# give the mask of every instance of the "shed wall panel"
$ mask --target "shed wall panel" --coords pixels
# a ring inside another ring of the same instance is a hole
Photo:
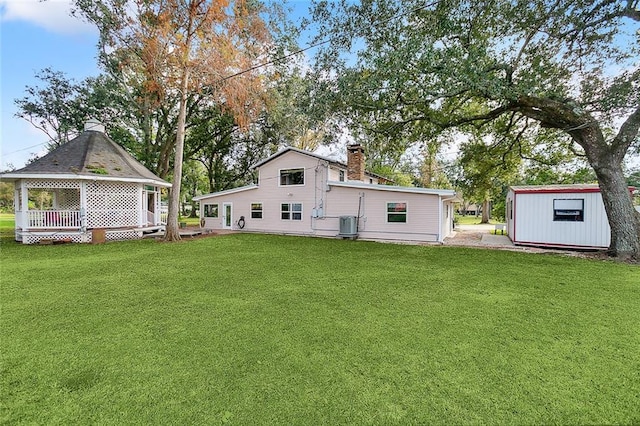
[[[610,239],[610,230],[600,193],[515,193],[515,216],[513,236],[514,242],[547,244],[565,246],[608,247]],[[579,199],[584,200],[584,221],[554,221],[554,199]]]

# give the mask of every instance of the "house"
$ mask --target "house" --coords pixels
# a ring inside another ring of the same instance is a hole
[[[251,185],[195,197],[200,203],[201,224],[203,228],[213,230],[231,229],[254,232],[397,241],[440,242],[453,232],[453,204],[458,200],[455,191],[386,185],[389,181],[365,170],[364,149],[359,145],[350,145],[347,149],[347,164],[305,151],[290,147],[280,151],[253,166],[258,175],[258,183]]]
[[[0,175],[1,180],[15,182],[15,240],[27,244],[56,241],[85,242],[142,238],[144,232],[150,232],[163,228],[160,205],[161,188],[170,188],[170,184],[153,174],[106,135],[104,126],[91,119],[85,126],[84,133],[21,169]]]
[[[545,246],[562,248],[607,249],[610,243],[610,229],[600,189],[597,184],[576,184],[572,185],[514,186],[509,188],[506,200],[506,222],[508,235],[515,245]]]

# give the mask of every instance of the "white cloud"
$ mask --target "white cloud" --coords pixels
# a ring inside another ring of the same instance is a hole
[[[52,32],[63,34],[72,34],[95,33],[97,30],[91,25],[81,20],[70,15],[71,5],[71,0],[0,0],[0,21],[22,21],[30,23],[46,29]]]

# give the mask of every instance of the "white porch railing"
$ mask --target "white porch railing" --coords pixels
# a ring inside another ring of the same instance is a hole
[[[48,210],[44,211],[38,210],[29,210],[27,213],[27,228],[79,228],[81,225],[81,218],[80,211],[76,210]]]
[[[160,220],[162,224],[166,224],[167,222],[168,214],[168,210],[162,209],[160,213]]]

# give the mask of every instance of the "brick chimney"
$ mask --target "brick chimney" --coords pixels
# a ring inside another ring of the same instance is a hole
[[[364,182],[365,178],[365,163],[364,148],[359,144],[353,144],[347,146],[347,180],[356,181],[360,181]]]

